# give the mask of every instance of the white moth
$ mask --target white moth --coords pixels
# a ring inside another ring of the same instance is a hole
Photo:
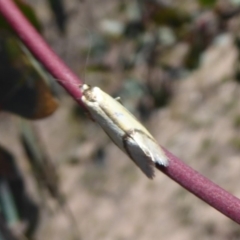
[[[154,138],[142,124],[125,108],[119,102],[97,87],[92,87],[86,84],[81,85],[82,97],[81,99],[89,112],[92,119],[98,123],[117,146],[128,155],[141,170],[145,173],[147,177],[152,178],[154,177],[154,170],[155,162],[162,166],[167,167],[168,165],[168,159],[164,152]]]

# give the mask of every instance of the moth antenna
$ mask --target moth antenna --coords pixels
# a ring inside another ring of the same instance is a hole
[[[86,83],[85,78],[86,80],[86,71],[87,65],[89,61],[92,48],[93,42],[93,40],[91,32],[88,28],[85,27],[80,25],[80,27],[81,27],[86,31],[88,32],[88,36],[90,37],[90,41],[87,42],[89,43],[88,46],[87,57],[85,62],[84,64],[83,81],[84,85]]]
[[[85,63],[84,77],[83,79],[84,85],[86,82],[85,83],[86,78],[86,68],[89,62],[91,52],[92,48],[93,39],[92,38],[91,31],[89,29],[85,28],[83,29],[87,30],[88,34],[90,38],[88,49],[87,53],[87,57]]]

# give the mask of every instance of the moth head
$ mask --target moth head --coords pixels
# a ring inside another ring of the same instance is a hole
[[[89,86],[91,85],[84,84],[80,86],[81,92],[82,90],[83,100],[90,102],[96,102],[98,98],[98,89],[100,88]]]

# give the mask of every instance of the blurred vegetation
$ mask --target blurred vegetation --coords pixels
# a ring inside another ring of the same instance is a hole
[[[27,119],[32,120],[44,118],[50,115],[57,109],[58,105],[56,99],[53,95],[49,87],[52,80],[50,76],[33,57],[13,32],[5,21],[1,16],[0,21],[0,106],[1,110],[14,114]],[[10,151],[12,149],[7,150],[0,146],[0,207],[3,218],[2,225],[6,224],[10,227],[14,234],[6,234],[3,232],[4,226],[1,226],[1,239],[7,240],[13,238],[14,235],[18,239],[28,238],[30,240],[38,222],[39,214],[38,207],[25,192],[25,184],[22,175],[19,171],[17,161]],[[17,0],[16,2],[18,6],[28,19],[35,26],[37,30],[41,32],[41,25],[32,7],[24,2]],[[38,170],[44,168],[44,172],[49,171],[49,165],[42,166],[46,162],[41,162],[43,158],[38,159]],[[33,141],[29,149],[39,148]],[[30,161],[30,166],[36,164],[36,161]],[[48,182],[43,174],[42,181]],[[25,136],[30,135],[23,129]],[[51,169],[51,177],[54,170]],[[42,153],[46,150],[40,149]],[[47,163],[51,163],[49,158]],[[33,155],[36,157],[36,151]],[[37,183],[40,180],[36,179]]]

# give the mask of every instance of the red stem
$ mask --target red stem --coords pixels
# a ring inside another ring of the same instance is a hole
[[[57,80],[81,106],[83,106],[81,99],[81,93],[77,85],[81,83],[77,77],[59,58],[49,47],[38,33],[26,19],[15,5],[12,0],[0,0],[0,12],[5,18],[23,42],[35,56],[49,71]],[[189,167],[176,157],[167,151],[166,152],[170,161],[169,165],[166,169],[158,168],[159,169],[183,187],[216,209],[236,222],[240,224],[240,200],[232,195]]]

